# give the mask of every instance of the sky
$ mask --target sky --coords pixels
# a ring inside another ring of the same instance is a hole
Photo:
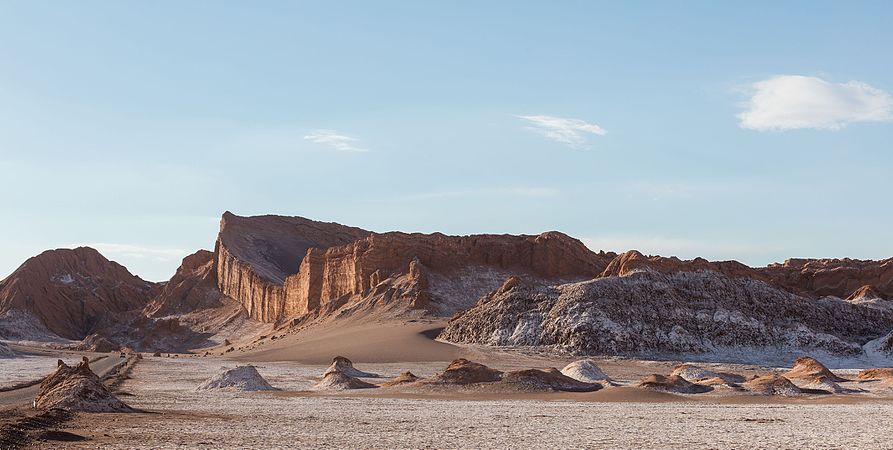
[[[727,2],[693,1],[462,1],[398,2],[58,1],[2,0],[0,14],[0,278],[45,249],[90,245],[149,281],[169,279],[184,256],[200,248],[212,249],[222,213],[296,215],[381,231],[400,230],[457,234],[566,232],[596,249],[736,260],[759,266],[793,257],[847,257],[877,259],[893,256],[893,99],[893,3],[800,1]]]

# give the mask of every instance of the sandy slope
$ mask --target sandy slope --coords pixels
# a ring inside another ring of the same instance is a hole
[[[253,348],[237,354],[236,359],[247,361],[295,361],[310,364],[329,364],[335,355],[344,356],[356,362],[403,362],[426,361],[449,361],[461,355],[463,351],[460,347],[432,340],[445,324],[444,322],[423,320],[417,321],[403,321],[387,320],[379,322],[341,320],[314,325],[310,328],[273,340],[266,340]]]

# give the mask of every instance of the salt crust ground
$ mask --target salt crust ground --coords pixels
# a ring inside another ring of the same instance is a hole
[[[67,431],[89,436],[93,439],[80,443],[56,443],[58,448],[157,448],[194,447],[217,448],[433,448],[680,448],[699,447],[722,448],[890,448],[893,437],[893,401],[846,404],[771,403],[751,404],[729,404],[702,402],[642,403],[510,400],[482,401],[328,396],[289,396],[267,393],[195,392],[194,385],[219,370],[220,360],[194,359],[146,359],[136,369],[135,377],[121,387],[134,396],[127,398],[133,406],[163,413],[159,414],[92,414],[80,416]],[[260,363],[257,370],[274,385],[287,390],[308,390],[326,366],[300,366],[293,363]],[[424,377],[442,368],[442,364],[359,364],[360,368],[392,376],[407,368]]]

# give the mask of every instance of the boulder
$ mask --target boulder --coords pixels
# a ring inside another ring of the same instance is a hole
[[[197,390],[213,390],[218,389],[240,391],[258,391],[275,390],[259,373],[255,367],[250,365],[238,366],[232,369],[228,369],[224,368],[221,372],[199,385]]]

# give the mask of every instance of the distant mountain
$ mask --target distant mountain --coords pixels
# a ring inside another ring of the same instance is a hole
[[[242,217],[228,212],[223,214],[214,252],[201,250],[187,257],[170,281],[156,284],[142,280],[90,248],[48,251],[30,259],[0,283],[0,339],[50,341],[90,348],[112,349],[123,346],[137,349],[170,351],[206,347],[297,324],[337,317],[449,317],[458,314],[442,336],[454,341],[506,345],[555,345],[578,352],[618,351],[706,352],[729,346],[810,346],[841,355],[855,355],[868,340],[881,338],[893,329],[887,299],[893,298],[893,259],[873,262],[847,259],[793,260],[756,269],[734,261],[712,262],[701,258],[685,261],[674,257],[646,256],[634,250],[621,254],[590,251],[578,240],[556,231],[533,235],[480,235],[458,236],[398,232],[376,233],[354,227],[297,217],[267,216]]]

